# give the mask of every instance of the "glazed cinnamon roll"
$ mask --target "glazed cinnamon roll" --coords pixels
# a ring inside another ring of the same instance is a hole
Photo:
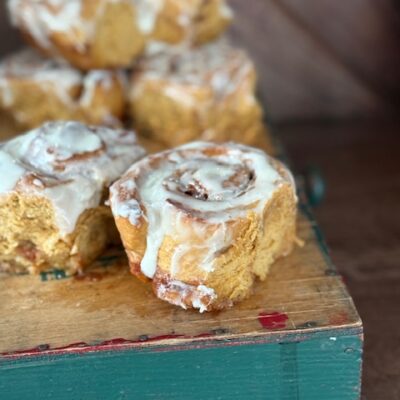
[[[129,98],[131,117],[138,132],[154,140],[160,141],[171,147],[195,140],[205,140],[222,141],[232,140],[247,144],[254,144],[262,129],[262,110],[255,96],[256,73],[253,63],[243,51],[232,47],[222,40],[190,51],[168,53],[143,59],[134,71],[131,82]]]
[[[54,267],[65,269],[72,273],[81,270],[95,259],[115,237],[116,232],[110,209],[103,205],[105,196],[108,196],[108,186],[127,169],[129,165],[144,155],[144,150],[138,146],[134,132],[87,126],[76,122],[51,122],[3,144],[0,148],[0,235],[0,270],[14,272],[28,272],[35,273]]]
[[[273,261],[290,252],[296,237],[296,198],[294,182],[288,169],[280,162],[268,156],[260,150],[235,143],[215,144],[208,142],[196,142],[150,156],[134,164],[110,189],[110,204],[128,256],[132,273],[140,278],[150,282],[156,295],[161,299],[184,308],[197,308],[200,312],[226,308],[249,295],[256,278],[264,280]]]
[[[61,56],[80,69],[111,68],[129,66],[136,57],[145,52],[162,51],[165,47],[198,44],[214,39],[223,31],[231,19],[231,13],[224,0],[67,0],[8,0],[8,6],[13,24],[21,30],[25,38],[48,55]]]
[[[125,78],[122,72],[117,71],[95,70],[85,73],[78,70],[61,61],[51,60],[43,57],[34,50],[26,49],[6,57],[0,64],[0,109],[13,120],[18,130],[32,129],[49,120],[78,120],[86,123],[118,126],[125,111]]]

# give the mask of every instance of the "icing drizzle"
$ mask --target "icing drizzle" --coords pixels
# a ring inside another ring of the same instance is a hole
[[[141,271],[148,277],[153,278],[157,268],[158,252],[165,237],[171,235],[181,235],[182,239],[172,255],[171,278],[180,270],[180,258],[189,252],[195,245],[185,245],[184,239],[187,227],[183,220],[189,215],[191,219],[190,228],[199,238],[197,247],[202,250],[202,258],[195,261],[206,271],[212,271],[215,255],[227,248],[232,240],[228,232],[227,223],[246,216],[249,211],[262,213],[266,204],[278,187],[284,183],[288,183],[294,188],[294,183],[287,169],[260,150],[234,143],[216,144],[205,142],[195,142],[171,150],[147,157],[133,165],[122,178],[110,188],[110,201],[113,214],[117,217],[127,218],[132,225],[139,226],[144,220],[148,223],[147,240],[147,247],[141,263]],[[212,235],[205,229],[213,225]]]
[[[158,54],[143,59],[138,65],[133,77],[131,96],[135,98],[141,96],[147,82],[161,81],[165,84],[161,85],[164,95],[176,101],[184,103],[187,107],[198,108],[199,104],[191,95],[190,88],[209,89],[216,101],[220,100],[229,95],[236,92],[250,74],[254,74],[254,65],[244,51],[230,46],[224,39],[219,41],[186,51],[172,51]],[[256,102],[253,92],[249,92],[249,101]]]
[[[97,2],[95,15],[87,18],[84,11],[85,1],[81,0],[38,0],[34,1],[28,0],[8,0],[8,8],[14,25],[23,27],[28,30],[42,48],[52,48],[51,37],[52,32],[60,32],[70,35],[77,51],[84,53],[87,49],[87,45],[91,43],[95,34],[97,21],[105,11],[107,4],[124,2],[129,3],[134,7],[136,18],[134,22],[144,36],[152,37],[159,15],[168,3],[168,0],[101,0]],[[191,35],[191,23],[197,14],[202,1],[177,2],[171,6],[178,9],[177,23],[188,31],[186,37]],[[232,19],[231,11],[224,0],[217,0],[219,14],[225,19]]]
[[[28,195],[45,197],[53,203],[57,223],[62,235],[66,235],[74,231],[79,216],[84,210],[99,206],[102,197],[104,188],[124,172],[129,165],[144,155],[144,150],[137,145],[135,133],[129,131],[113,130],[102,127],[90,127],[77,122],[49,122],[41,127],[7,142],[0,147],[0,174],[5,178],[0,181],[0,195],[6,195],[13,192],[19,192]]]
[[[123,87],[124,83],[124,77],[122,71],[93,70],[85,74],[60,60],[49,59],[41,56],[38,52],[27,48],[13,54],[4,59],[0,64],[0,92],[4,105],[9,107],[13,105],[14,99],[11,84],[14,80],[25,80],[35,83],[45,90],[50,90],[54,92],[60,100],[68,107],[75,108],[84,107],[88,108],[92,104],[94,97],[96,88],[101,87],[106,91],[111,90],[118,81]],[[82,94],[77,98],[72,94],[78,91],[81,89]],[[107,119],[107,111],[104,109],[105,117]],[[22,120],[24,116],[18,114]]]

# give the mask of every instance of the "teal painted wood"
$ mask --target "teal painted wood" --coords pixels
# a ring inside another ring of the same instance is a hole
[[[359,399],[362,344],[361,335],[334,336],[334,330],[308,340],[277,343],[242,344],[233,346],[215,343],[208,347],[171,350],[170,346],[155,346],[147,348],[133,348],[123,351],[108,351],[79,354],[70,354],[10,359],[3,359],[0,363],[0,398],[10,400],[58,399],[62,400],[79,399],[89,400],[124,399],[228,400],[354,400]]]

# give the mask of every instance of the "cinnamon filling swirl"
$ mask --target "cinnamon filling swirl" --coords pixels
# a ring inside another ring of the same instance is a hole
[[[156,273],[159,249],[166,237],[171,236],[178,237],[178,243],[187,233],[187,220],[190,219],[190,230],[197,247],[204,250],[202,258],[197,260],[204,270],[213,271],[213,259],[231,245],[232,240],[230,236],[228,226],[241,218],[245,218],[249,212],[263,213],[266,202],[270,199],[278,186],[287,181],[277,170],[272,160],[262,151],[249,147],[232,143],[228,143],[219,145],[205,142],[196,142],[146,158],[133,165],[123,177],[111,187],[110,203],[115,216],[127,219],[132,225],[140,227],[142,223],[147,223],[147,247],[141,263],[141,273],[152,279]],[[178,271],[180,267],[180,260],[192,247],[182,244],[177,246],[172,257],[172,271]],[[213,227],[211,236],[207,229]]]

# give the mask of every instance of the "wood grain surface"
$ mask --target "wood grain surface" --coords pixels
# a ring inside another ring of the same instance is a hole
[[[267,280],[256,285],[254,295],[230,309],[222,312],[200,314],[196,311],[186,311],[158,300],[149,287],[130,275],[125,254],[109,255],[83,277],[66,277],[61,271],[35,276],[0,276],[0,353],[28,353],[42,346],[45,353],[56,349],[98,345],[111,340],[120,339],[140,346],[166,341],[172,346],[175,342],[202,340],[211,336],[217,339],[266,337],[271,342],[285,334],[312,334],[320,330],[339,331],[352,329],[361,333],[361,324],[351,299],[326,256],[320,249],[320,242],[311,222],[301,213],[297,231],[306,244],[303,248],[299,247],[289,256],[275,263]]]
[[[363,369],[363,399],[375,399],[396,400],[400,399],[400,265],[400,120],[327,124],[318,123],[280,127],[279,132],[296,170],[304,170],[308,164],[317,165],[323,172],[327,185],[326,199],[315,211],[321,227],[327,238],[333,259],[348,286],[363,320],[365,331],[365,351]]]

